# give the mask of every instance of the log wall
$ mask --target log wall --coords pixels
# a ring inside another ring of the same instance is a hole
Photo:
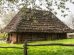
[[[12,43],[22,43],[26,40],[31,41],[44,40],[51,40],[62,39],[67,38],[67,37],[66,33],[10,33],[9,37],[9,41]]]

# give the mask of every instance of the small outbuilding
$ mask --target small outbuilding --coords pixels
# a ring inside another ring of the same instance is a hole
[[[33,9],[27,8],[22,8],[13,18],[7,26],[5,27],[4,32],[7,32],[8,34],[8,40],[7,38],[8,42],[15,43],[22,43],[26,40],[32,41],[41,40],[47,40],[52,39],[50,40],[60,39],[67,38],[67,33],[73,32],[72,31],[72,30],[57,18],[54,14],[49,11],[45,11]]]

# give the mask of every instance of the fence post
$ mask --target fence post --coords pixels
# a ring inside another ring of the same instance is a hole
[[[28,55],[27,52],[27,40],[25,40],[24,47],[24,55]]]

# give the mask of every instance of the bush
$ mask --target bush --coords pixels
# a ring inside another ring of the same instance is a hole
[[[0,39],[6,39],[7,37],[7,33],[0,33]]]

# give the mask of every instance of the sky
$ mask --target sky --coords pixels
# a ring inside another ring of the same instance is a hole
[[[62,21],[70,27],[74,29],[73,23],[70,21],[74,20],[74,8],[74,4],[67,2],[66,4],[67,8],[68,6],[70,11],[71,11],[67,17],[61,19]],[[58,17],[60,18],[59,14]],[[72,17],[73,19],[71,19]]]
[[[66,17],[65,18],[60,15],[62,14],[60,10],[59,9],[58,11],[56,6],[54,6],[50,7],[56,9],[52,12],[57,11],[58,14],[56,16],[63,22],[67,25],[72,28],[74,28],[72,22],[71,16],[74,17],[74,4],[70,3],[71,2],[66,2],[65,6],[68,7],[70,8],[68,9],[72,12],[68,12],[66,9],[65,12],[66,13],[70,14]],[[42,1],[42,6],[41,7],[46,10],[46,5],[47,7],[45,0]],[[2,21],[3,18],[0,17],[0,25],[2,26],[4,23]],[[40,6],[40,2],[37,0],[36,3],[39,7]],[[14,4],[13,6],[16,8],[14,8],[16,12],[18,12],[17,8]],[[4,7],[7,6],[8,3],[6,3],[5,2]],[[19,0],[20,2],[18,4],[22,2],[20,1],[22,0]],[[11,10],[10,11],[12,10],[9,8],[7,8]],[[58,2],[59,4],[59,1],[57,0]],[[71,0],[73,1],[74,1],[74,0]],[[7,13],[9,13],[8,11]],[[53,3],[54,5],[54,2]],[[31,6],[31,5],[30,4],[30,6]]]
[[[3,24],[2,20],[1,22],[1,17],[0,19],[0,24]]]
[[[65,3],[67,4],[65,5],[69,7],[72,14],[74,15],[74,4],[72,4],[68,2],[69,3]]]

